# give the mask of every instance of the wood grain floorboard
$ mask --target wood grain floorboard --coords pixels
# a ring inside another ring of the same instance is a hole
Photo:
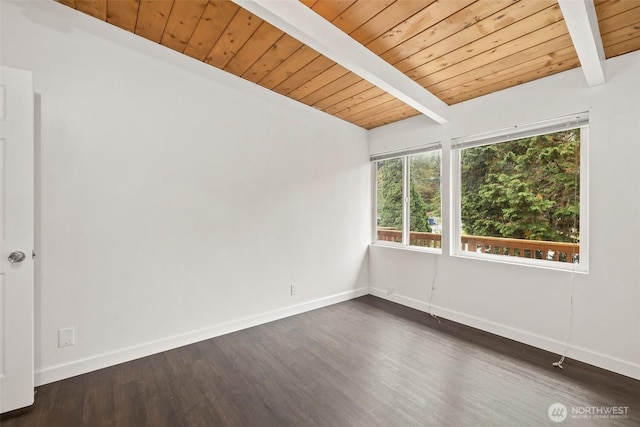
[[[562,370],[552,367],[557,355],[446,320],[438,320],[424,313],[371,296],[345,302],[72,378],[38,387],[35,404],[30,408],[0,415],[1,427],[64,426],[350,426],[535,426],[554,425],[587,426],[640,426],[640,381],[567,359]],[[628,407],[627,418],[571,418],[572,407]],[[569,417],[560,424],[552,423],[547,414],[549,406],[557,402],[568,407]]]

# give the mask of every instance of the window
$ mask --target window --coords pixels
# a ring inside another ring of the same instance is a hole
[[[375,241],[406,246],[441,249],[441,193],[440,189],[441,151],[439,144],[425,148],[387,155],[373,157],[375,177],[375,225]]]
[[[452,248],[453,254],[517,263],[587,272],[586,181],[586,149],[588,137],[587,115],[581,114],[535,125],[514,128],[511,132],[498,132],[477,137],[453,139],[452,143],[456,194],[454,210],[456,227]]]

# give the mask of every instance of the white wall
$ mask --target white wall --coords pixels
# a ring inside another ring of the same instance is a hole
[[[370,234],[367,132],[50,1],[24,2],[3,0],[0,20],[0,63],[33,72],[36,92],[37,206],[36,359],[37,383],[44,383],[368,292],[385,297],[386,286],[395,286],[394,300],[426,311],[436,266],[438,271],[432,309],[436,314],[560,353],[568,331],[570,273],[449,257],[446,240],[443,256],[372,246],[366,256]],[[590,160],[590,275],[575,275],[575,311],[569,356],[640,379],[640,220],[640,176],[637,172],[640,154],[640,55],[636,52],[607,62],[607,85],[588,89],[579,69],[453,106],[450,125],[435,126],[422,116],[369,132],[369,152],[375,153],[442,140],[446,166],[449,138],[589,110],[591,123]],[[75,326],[77,345],[57,349],[57,329]],[[299,296],[289,296],[289,284],[299,282]],[[450,197],[444,192],[445,215]]]
[[[375,129],[369,133],[371,154],[437,141],[444,143],[443,214],[450,213],[449,138],[480,133],[584,111],[590,111],[589,172],[590,274],[575,274],[574,318],[568,356],[640,379],[640,173],[640,51],[606,61],[607,84],[588,89],[580,69],[573,70],[453,106],[449,125],[438,126],[421,117]],[[568,330],[570,308],[571,273],[466,259],[449,256],[450,242],[444,241],[443,256],[371,245],[369,253],[371,293],[387,298],[385,291],[390,285],[395,288],[394,300],[426,311],[431,297],[431,286],[437,266],[436,291],[431,302],[433,312],[444,317],[559,353],[563,352]]]
[[[366,131],[351,125],[48,0],[33,2],[3,1],[1,13],[1,64],[33,71],[36,95],[37,204],[36,357],[37,383],[44,383],[204,338],[367,293],[367,246],[370,240],[369,195],[370,179]],[[75,326],[76,345],[57,349],[57,330]],[[290,283],[299,283],[298,296],[290,296]]]

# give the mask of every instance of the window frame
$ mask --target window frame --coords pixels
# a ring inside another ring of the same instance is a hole
[[[451,213],[452,223],[450,237],[450,256],[517,265],[531,266],[541,268],[582,273],[589,273],[589,241],[588,200],[589,191],[588,182],[588,164],[589,126],[588,113],[584,112],[526,125],[520,125],[498,131],[451,139]],[[461,153],[463,149],[490,145],[577,128],[580,128],[580,192],[579,196],[580,210],[579,228],[580,232],[579,250],[579,263],[557,261],[466,251],[461,248],[462,227],[461,210]]]
[[[410,181],[411,177],[410,170],[410,156],[440,150],[440,181],[441,211],[442,213],[442,203],[443,159],[442,154],[443,148],[442,144],[439,140],[438,142],[433,143],[400,151],[389,152],[370,156],[372,179],[372,227],[371,232],[373,245],[377,245],[438,254],[443,254],[442,245],[445,237],[443,232],[440,233],[441,239],[441,248],[435,248],[413,245],[410,244],[410,202]],[[397,159],[402,158],[402,242],[394,242],[378,240],[377,220],[378,212],[378,166],[379,162],[385,160]]]

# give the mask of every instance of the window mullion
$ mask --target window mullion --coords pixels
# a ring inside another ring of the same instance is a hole
[[[403,245],[408,246],[410,243],[410,180],[409,161],[409,157],[405,156],[403,159],[403,240],[402,238]]]
[[[372,186],[371,199],[371,240],[374,244],[377,240],[377,229],[378,207],[378,201],[377,197],[378,189],[377,179],[378,173],[378,162],[372,162],[371,173]]]

